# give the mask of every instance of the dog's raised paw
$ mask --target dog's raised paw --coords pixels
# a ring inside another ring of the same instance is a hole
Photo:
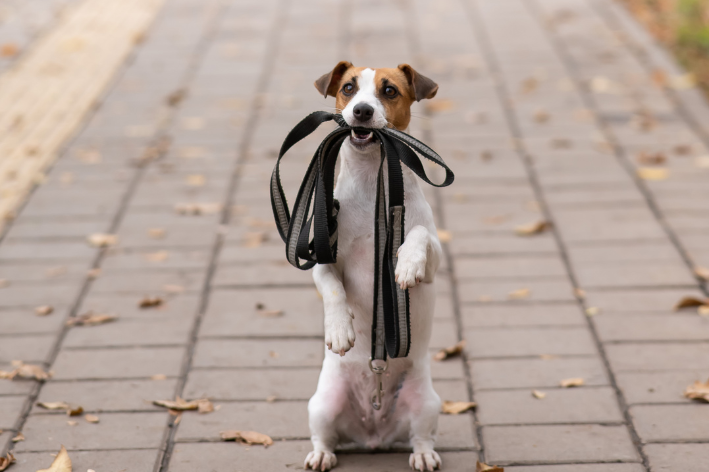
[[[304,463],[304,469],[311,469],[315,471],[327,471],[336,466],[337,462],[336,455],[333,453],[325,451],[311,451],[307,456]]]
[[[433,451],[422,453],[413,453],[410,455],[409,464],[413,470],[423,472],[440,469],[442,462],[440,457],[437,452]]]
[[[395,270],[395,279],[402,290],[415,286],[425,277],[426,265],[426,252],[410,247],[403,244],[399,251],[397,263]]]
[[[353,317],[353,311],[348,307],[341,312],[335,313],[326,313],[325,322],[325,343],[332,352],[338,353],[342,356],[354,346],[355,342],[355,333],[352,321]]]

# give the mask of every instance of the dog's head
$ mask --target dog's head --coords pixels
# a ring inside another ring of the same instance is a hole
[[[438,85],[430,79],[418,73],[409,64],[402,64],[395,68],[382,68],[376,69],[353,66],[350,62],[340,61],[332,71],[315,80],[315,86],[323,96],[336,96],[336,107],[350,127],[377,128],[392,127],[403,131],[408,127],[411,117],[410,107],[416,101],[433,98],[437,93]],[[373,143],[373,133],[363,134],[353,132],[350,141],[353,146],[361,150]]]

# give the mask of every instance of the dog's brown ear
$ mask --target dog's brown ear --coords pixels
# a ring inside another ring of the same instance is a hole
[[[336,96],[340,80],[346,71],[354,65],[347,61],[341,61],[335,66],[333,70],[316,80],[314,84],[316,88],[324,97],[331,96]]]
[[[438,85],[433,80],[418,73],[408,64],[401,64],[397,67],[406,75],[409,85],[412,87],[416,101],[419,101],[423,99],[429,99],[434,98],[438,90]]]

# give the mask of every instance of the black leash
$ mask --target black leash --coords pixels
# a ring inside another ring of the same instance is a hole
[[[408,289],[402,291],[394,279],[398,248],[403,243],[405,230],[404,185],[401,161],[428,184],[438,187],[448,186],[454,181],[454,175],[437,153],[421,142],[407,134],[392,128],[370,129],[350,127],[340,115],[319,111],[309,115],[294,127],[283,142],[271,179],[271,203],[278,230],[286,245],[287,260],[294,266],[303,270],[311,269],[316,263],[325,264],[337,262],[337,217],[340,203],[333,197],[335,166],[341,145],[353,130],[365,133],[373,132],[380,143],[381,154],[374,226],[375,230],[375,269],[372,335],[372,360],[383,360],[407,356],[410,348],[410,322]],[[292,216],[289,210],[280,180],[279,165],[284,154],[294,145],[312,133],[323,123],[333,120],[340,126],[328,135],[319,146],[310,164],[295,201]],[[446,178],[442,184],[435,184],[428,179],[417,153],[446,169]],[[388,171],[389,199],[387,208],[383,172],[385,160]],[[314,208],[310,211],[314,195]],[[314,234],[311,240],[311,226]]]

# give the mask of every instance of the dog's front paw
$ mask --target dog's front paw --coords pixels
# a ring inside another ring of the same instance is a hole
[[[425,276],[427,258],[425,250],[414,246],[409,246],[405,243],[399,248],[397,264],[395,270],[395,279],[402,290],[415,286],[423,280]]]
[[[332,352],[338,353],[342,356],[354,346],[355,340],[355,333],[352,321],[354,315],[352,311],[348,306],[335,313],[326,313],[325,320],[325,343]]]
[[[323,471],[327,471],[336,466],[337,462],[335,454],[327,451],[311,451],[307,456],[304,463],[304,469],[309,469]]]
[[[409,464],[413,470],[422,472],[427,471],[433,471],[440,468],[442,464],[441,459],[437,452],[431,450],[430,452],[420,453],[422,452],[410,454]]]

